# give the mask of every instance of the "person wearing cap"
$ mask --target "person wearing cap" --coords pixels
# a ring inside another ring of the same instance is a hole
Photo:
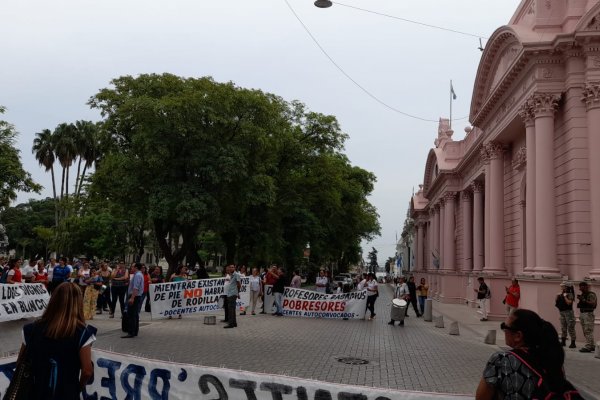
[[[587,353],[595,351],[594,338],[594,324],[595,318],[594,311],[597,305],[597,298],[595,293],[591,291],[588,283],[583,281],[579,283],[579,287],[581,294],[577,296],[578,302],[577,306],[580,310],[580,317],[579,317],[586,342],[585,346],[579,350],[580,352]]]
[[[567,331],[571,339],[571,343],[569,348],[576,348],[576,334],[575,327],[576,323],[573,309],[574,293],[572,285],[568,282],[565,281],[560,284],[561,292],[557,294],[555,301],[555,305],[558,309],[560,314],[560,324],[562,333],[561,338],[561,343],[563,347],[566,346],[567,335]]]

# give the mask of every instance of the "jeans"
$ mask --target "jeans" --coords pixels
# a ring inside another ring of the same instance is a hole
[[[369,310],[371,315],[369,316],[373,317],[375,316],[374,307],[375,302],[378,296],[376,295],[372,295],[367,297],[367,301],[366,306],[368,310]]]
[[[419,304],[421,312],[421,314],[424,314],[425,304],[426,298],[427,300],[427,296],[418,296]]]
[[[282,305],[283,297],[283,293],[281,293],[275,292],[274,295],[275,298],[276,314],[283,314],[283,309]]]

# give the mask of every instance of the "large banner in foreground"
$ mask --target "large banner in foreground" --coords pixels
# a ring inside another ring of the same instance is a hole
[[[0,284],[0,322],[24,318],[37,317],[41,316],[47,305],[49,300],[49,295],[44,285],[40,283],[25,283],[23,284]]]
[[[155,284],[150,284],[150,292],[152,319],[187,314],[209,312],[217,312],[221,307],[219,303],[219,298],[225,295],[225,285],[226,281],[223,277],[214,279],[190,280],[185,281]],[[247,307],[249,303],[249,295],[248,288],[249,278],[244,276],[241,280],[241,284],[240,294],[236,306],[238,308]]]
[[[441,400],[471,400],[473,396],[390,390],[367,387],[344,385],[304,379],[218,368],[175,363],[147,359],[100,350],[93,350],[93,359],[95,366],[93,382],[88,385],[82,395],[82,399],[91,400],[150,399],[154,400],[183,399],[260,400],[420,400],[426,399]],[[4,394],[14,370],[15,357],[0,359],[0,398]]]

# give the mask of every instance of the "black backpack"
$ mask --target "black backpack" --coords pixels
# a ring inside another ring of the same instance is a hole
[[[533,400],[585,400],[574,386],[565,378],[565,390],[561,393],[559,393],[552,391],[544,376],[525,359],[528,356],[523,352],[516,349],[509,352],[524,364],[535,374],[539,377],[536,387],[530,398]]]

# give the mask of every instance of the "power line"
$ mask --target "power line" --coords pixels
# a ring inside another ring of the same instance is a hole
[[[488,39],[487,37],[470,33],[447,28],[421,22],[399,17],[387,14],[358,7],[334,1],[332,3],[349,8],[377,15],[402,21],[431,28],[450,32],[467,36],[479,38]]]
[[[372,93],[360,84],[345,71],[327,52],[321,45],[314,35],[311,32],[287,0],[284,0],[286,4],[292,13],[315,44],[331,63],[348,79],[363,92],[377,102],[390,110],[407,117],[427,122],[438,122],[438,119],[433,119],[425,118],[404,112],[388,104]],[[461,118],[455,119],[455,121],[469,118],[466,116]]]

